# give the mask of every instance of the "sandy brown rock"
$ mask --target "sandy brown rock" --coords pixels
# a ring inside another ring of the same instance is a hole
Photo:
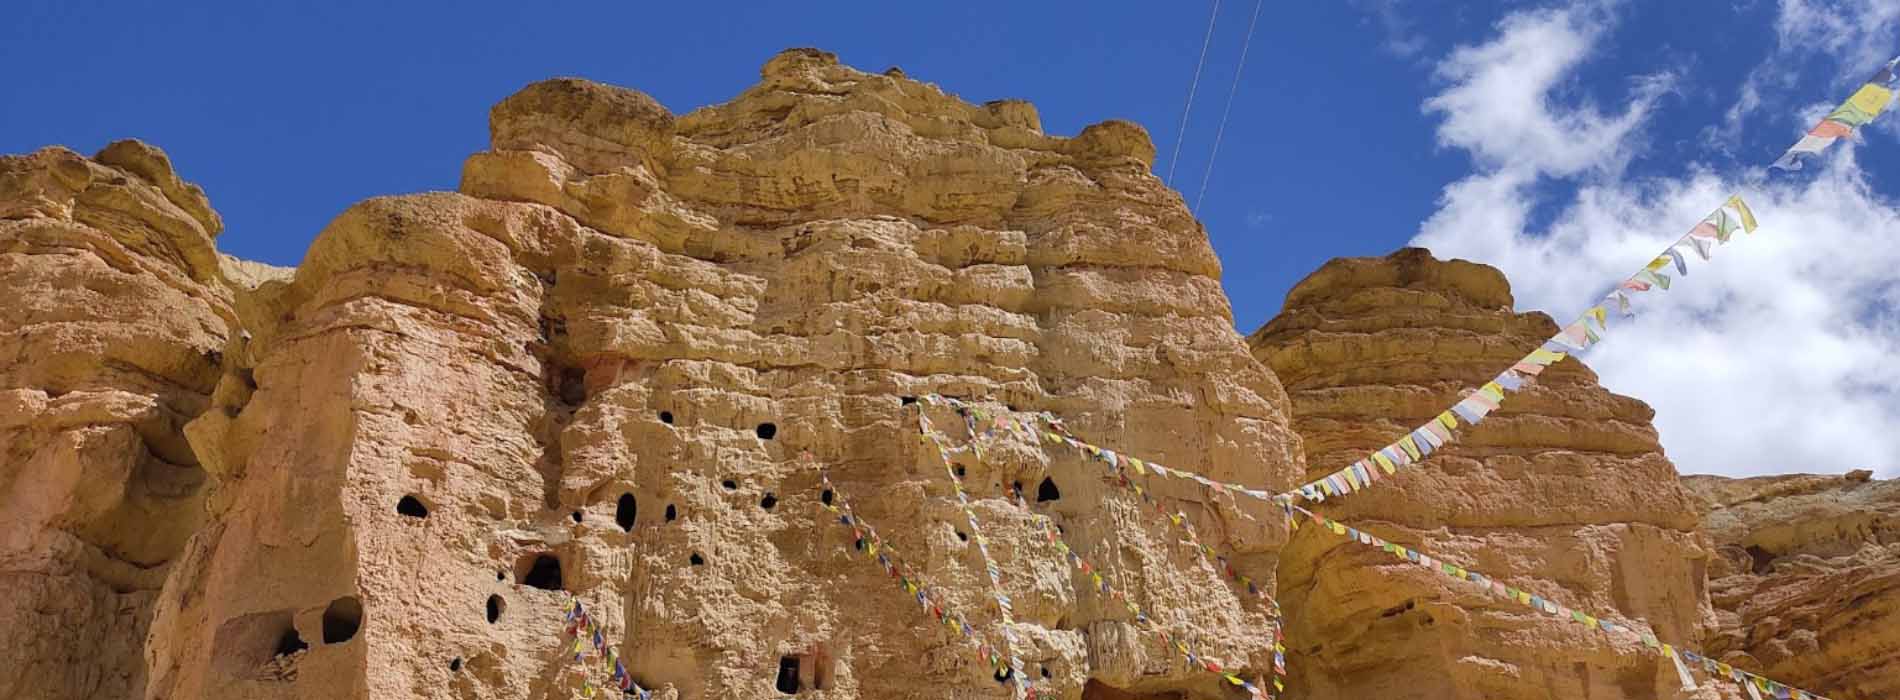
[[[1646,618],[1663,638],[1691,644],[1710,620],[1693,506],[1657,442],[1645,404],[1604,391],[1581,363],[1564,359],[1454,444],[1368,490],[1314,507],[1327,515],[1582,609]],[[1311,527],[1294,536],[1280,563],[1281,599],[1290,611],[1296,696],[1323,698],[1641,698],[1677,696],[1675,675],[1636,645],[1619,647],[1602,636],[1490,596]],[[1497,270],[1468,262],[1437,260],[1421,249],[1405,249],[1384,258],[1335,259],[1294,287],[1281,314],[1249,338],[1257,356],[1279,375],[1293,401],[1295,427],[1304,439],[1312,478],[1336,470],[1421,424],[1538,345],[1557,329],[1542,313],[1514,314],[1508,284]]]
[[[10,237],[6,290],[85,289],[88,296],[45,294],[3,316],[17,333],[0,420],[13,451],[6,483],[10,568],[41,591],[7,608],[18,625],[48,630],[53,614],[84,615],[95,640],[2,634],[9,658],[29,668],[1,698],[72,685],[74,697],[217,698],[570,697],[579,686],[560,633],[568,592],[594,607],[637,681],[672,698],[771,698],[782,660],[800,663],[804,694],[833,698],[1001,697],[990,668],[853,550],[848,532],[822,519],[808,450],[946,600],[999,642],[989,586],[940,465],[917,443],[909,397],[936,391],[1001,407],[1059,412],[1080,436],[1225,479],[1282,488],[1305,469],[1282,389],[1235,332],[1206,233],[1150,171],[1155,149],[1139,126],[1107,121],[1070,138],[1044,134],[1033,106],[1016,100],[974,105],[902,76],[860,73],[823,52],[795,49],[767,62],[760,83],[731,102],[678,116],[635,91],[565,78],[529,85],[491,111],[492,149],[468,159],[460,191],[369,199],[331,221],[293,272],[217,255],[217,215],[154,148],[116,144],[91,161],[58,150],[6,161],[0,199]],[[1053,697],[1225,697],[1219,678],[1186,664],[1068,568],[1032,521],[1049,516],[1161,622],[1228,666],[1254,676],[1270,663],[1263,614],[1074,454],[1000,445],[963,465],[1014,606],[1026,672]],[[1210,504],[1198,490],[1162,491],[1248,574],[1270,583],[1283,532]],[[179,506],[124,515],[159,458],[181,474],[164,484]],[[1022,510],[1002,498],[1009,484],[1056,481],[1062,497]],[[38,583],[50,574],[76,578],[92,588]]]
[[[220,225],[199,190],[179,180],[162,151],[136,142],[118,142],[91,159],[58,147],[0,160],[0,401],[0,590],[0,698],[142,697],[148,691],[142,646],[160,588],[203,519],[205,472],[181,433],[184,424],[212,408],[211,393],[223,373],[236,314],[219,275],[212,240]]]
[[[1900,637],[1893,620],[1900,607],[1900,482],[1871,480],[1869,471],[1855,471],[1844,476],[1794,475],[1734,479],[1714,476],[1684,476],[1684,485],[1705,501],[1704,529],[1719,546],[1710,570],[1711,595],[1722,629],[1711,641],[1709,652],[1840,700],[1880,699],[1900,694]]]

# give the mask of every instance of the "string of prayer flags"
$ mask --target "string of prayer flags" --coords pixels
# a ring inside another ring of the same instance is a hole
[[[566,623],[566,635],[573,638],[571,645],[577,672],[581,675],[582,697],[593,698],[601,688],[594,685],[581,664],[587,656],[587,650],[590,645],[595,655],[609,671],[609,687],[618,689],[622,696],[630,694],[642,700],[652,700],[652,690],[643,688],[635,682],[619,658],[617,651],[607,640],[598,622],[587,610],[579,599],[570,597],[564,608]]]
[[[1418,462],[1455,439],[1457,428],[1480,423],[1512,394],[1528,388],[1546,367],[1572,354],[1586,350],[1602,340],[1609,329],[1610,308],[1623,317],[1632,316],[1632,296],[1670,287],[1670,274],[1687,275],[1686,251],[1707,262],[1714,246],[1726,243],[1737,230],[1751,234],[1758,225],[1751,208],[1738,196],[1733,196],[1643,267],[1619,283],[1598,302],[1488,382],[1466,392],[1457,403],[1390,444],[1337,471],[1278,496],[1282,500],[1302,499],[1317,502],[1363,490],[1400,469]]]
[[[1238,573],[1226,558],[1199,541],[1185,515],[1168,512],[1142,489],[1123,478],[1122,485],[1133,489],[1166,520],[1183,531],[1196,552],[1206,563],[1210,557],[1219,562],[1217,568],[1267,604],[1272,627],[1273,667],[1272,691],[1233,672],[1222,670],[1219,664],[1194,653],[1192,649],[1160,627],[1094,566],[1067,545],[1054,530],[1041,520],[1034,520],[1047,538],[1089,580],[1093,587],[1124,605],[1137,622],[1150,625],[1163,642],[1173,647],[1193,665],[1205,668],[1254,697],[1272,698],[1284,690],[1285,662],[1284,634],[1279,604],[1249,577]],[[927,443],[934,445],[947,467],[951,460],[950,455],[968,452],[979,458],[981,445],[1005,432],[1034,445],[1041,434],[1036,427],[1013,413],[992,415],[977,407],[955,399],[933,395],[919,397],[923,406],[949,406],[964,418],[969,437],[962,445],[948,446],[948,439],[925,417],[920,419],[919,428]],[[1114,452],[1098,449],[1092,456],[1111,465],[1111,471],[1122,465],[1141,470],[1145,463],[1137,458],[1118,458]],[[1018,508],[1029,511],[1022,493],[1019,488],[1011,490]],[[1066,431],[1051,414],[1044,413],[1039,416],[1056,429]],[[960,483],[960,478],[952,470],[952,480]]]
[[[1855,129],[1871,121],[1880,114],[1891,100],[1896,84],[1896,67],[1900,65],[1900,57],[1895,57],[1883,66],[1864,84],[1837,108],[1828,114],[1770,166],[1785,170],[1799,170],[1837,140],[1851,135]]]
[[[1172,647],[1185,658],[1190,666],[1199,667],[1220,676],[1229,683],[1246,691],[1251,698],[1274,700],[1277,692],[1283,691],[1284,651],[1282,624],[1276,610],[1271,622],[1275,675],[1272,691],[1266,690],[1263,686],[1225,669],[1216,661],[1196,653],[1185,641],[1170,633],[1121,589],[1116,587],[1102,575],[1102,569],[1094,565],[1070,547],[1046,518],[1031,518],[1038,529],[1053,546],[1082,574],[1089,577],[1094,588],[1122,605],[1136,623],[1147,628],[1157,636],[1165,646]],[[1019,488],[1011,492],[1018,508],[1028,512],[1028,506]]]
[[[1828,700],[1823,696],[1738,669],[1690,650],[1663,643],[1655,635],[1647,622],[1616,622],[1564,606],[1551,599],[1504,583],[1496,578],[1437,558],[1413,548],[1385,540],[1363,530],[1323,516],[1292,503],[1284,503],[1291,526],[1298,527],[1295,512],[1327,531],[1361,545],[1381,550],[1397,558],[1449,577],[1470,583],[1493,595],[1599,632],[1617,641],[1639,641],[1653,652],[1670,660],[1675,666],[1685,689],[1693,690],[1698,687],[1689,669],[1698,667],[1714,678],[1737,683],[1748,689],[1752,696],[1762,690],[1779,699],[1796,700]]]
[[[1009,662],[1010,677],[1025,695],[1033,697],[1035,692],[1022,669],[1022,663],[1016,651],[1018,645],[1013,632],[1013,606],[1002,585],[1000,571],[989,551],[977,517],[964,488],[962,478],[957,472],[943,441],[937,440],[926,412],[920,409],[918,413],[919,440],[934,446],[944,469],[950,478],[960,507],[971,529],[970,538],[975,541],[991,585],[991,590],[999,611],[1000,627],[1004,640],[1004,650]]]
[[[1161,474],[1173,474],[1195,480],[1223,493],[1238,491],[1266,493],[1207,479],[1176,470],[1171,472],[1166,467],[1085,443],[1073,438],[1061,423],[1045,413],[1040,415],[1052,430],[1044,435],[1051,441],[1068,444],[1089,457],[1104,463],[1117,485],[1136,494],[1172,527],[1181,531],[1188,544],[1202,560],[1244,588],[1249,595],[1263,601],[1271,608],[1270,615],[1279,617],[1278,601],[1249,577],[1239,573],[1225,557],[1201,541],[1185,514],[1169,511],[1144,488],[1128,479],[1124,467],[1144,476],[1149,470]],[[926,405],[940,402],[955,407],[966,416],[976,416],[977,420],[993,426],[979,433],[974,431],[965,446],[946,448],[946,453],[960,453],[964,450],[971,450],[1009,425],[1011,433],[1022,436],[1033,444],[1037,434],[1035,428],[1013,415],[996,416],[993,420],[980,409],[960,401],[938,397],[924,397]]]
[[[1146,476],[1151,472],[1156,476],[1193,481],[1221,496],[1243,495],[1262,501],[1271,501],[1276,497],[1273,493],[1239,484],[1211,479],[1198,474],[1127,455],[1076,439],[1068,433],[1061,421],[1047,411],[1033,414],[1047,429],[1038,429],[1035,424],[1015,416],[992,416],[971,404],[954,398],[933,394],[918,397],[918,402],[927,405],[941,405],[968,412],[980,423],[1000,423],[1008,427],[990,429],[986,434],[1004,429],[1032,440],[1039,438],[1048,442],[1066,444],[1090,457],[1101,460],[1117,468],[1125,465],[1139,475]]]
[[[849,499],[830,481],[827,473],[820,471],[821,489],[832,494],[829,504],[821,499],[820,507],[834,516],[833,522],[852,530],[856,547],[867,559],[875,560],[904,591],[918,602],[921,610],[964,639],[975,642],[978,655],[999,675],[1005,667],[1006,659],[961,615],[953,609],[947,609],[932,593],[933,587],[903,562],[895,550],[882,539],[875,528],[861,519],[851,508]],[[1023,686],[1027,698],[1037,697],[1033,687]],[[1013,678],[1021,678],[1012,668]]]

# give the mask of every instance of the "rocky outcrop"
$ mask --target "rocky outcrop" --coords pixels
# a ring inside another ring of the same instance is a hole
[[[1709,570],[1711,595],[1721,624],[1709,648],[1737,664],[1745,663],[1791,683],[1821,691],[1838,700],[1865,700],[1900,696],[1900,630],[1893,621],[1900,608],[1900,482],[1871,480],[1868,470],[1840,476],[1794,475],[1734,479],[1714,476],[1685,476],[1682,483],[1704,501],[1703,528],[1718,546]]]
[[[1429,459],[1360,493],[1314,506],[1317,510],[1388,540],[1426,551],[1577,608],[1637,617],[1652,622],[1659,637],[1685,643],[1698,639],[1711,618],[1704,578],[1707,556],[1695,533],[1694,502],[1680,487],[1650,424],[1651,410],[1639,401],[1605,392],[1585,366],[1569,358],[1546,370],[1537,382]],[[1674,672],[1637,645],[1619,647],[1603,637],[1318,531],[1307,527],[1296,533],[1279,565],[1281,600],[1289,611],[1296,698],[1645,698],[1678,696]],[[1312,479],[1349,464],[1428,420],[1555,333],[1555,323],[1540,313],[1514,313],[1508,284],[1497,270],[1464,261],[1438,261],[1418,248],[1383,257],[1333,260],[1291,289],[1282,313],[1248,339],[1258,357],[1275,371],[1292,398],[1295,428],[1304,439]]]
[[[212,242],[221,225],[200,191],[176,177],[164,153],[137,142],[119,142],[89,159],[60,147],[0,160],[0,403],[0,590],[0,698],[140,697],[148,691],[142,644],[162,586],[204,518],[206,472],[181,432],[187,422],[215,408],[212,394],[226,368],[238,317]]]
[[[1225,479],[1284,488],[1304,467],[1280,386],[1235,333],[1205,232],[1151,172],[1153,146],[1139,126],[1105,121],[1068,138],[1043,134],[1034,107],[1014,100],[975,106],[908,78],[854,71],[823,52],[795,49],[767,62],[760,83],[731,102],[678,116],[635,91],[564,78],[530,85],[492,109],[492,149],[468,158],[460,191],[377,198],[353,206],[325,227],[294,274],[218,258],[210,206],[146,146],[114,146],[91,161],[57,149],[5,161],[1,278],[10,297],[5,398],[7,575],[32,594],[0,603],[7,666],[0,696],[197,698],[568,697],[580,683],[562,640],[562,606],[571,592],[592,606],[637,681],[669,698],[781,698],[781,668],[829,698],[988,697],[999,693],[990,667],[853,550],[849,532],[822,518],[813,460],[991,642],[1000,642],[984,569],[935,455],[917,443],[912,396],[935,391],[999,407],[1059,412],[1077,434]],[[963,464],[1014,609],[1026,673],[1053,698],[1217,696],[1221,680],[1187,664],[1069,569],[1034,523],[1050,517],[1163,624],[1227,666],[1254,675],[1270,663],[1263,614],[1072,453],[998,448]],[[1284,533],[1181,492],[1161,492],[1246,573],[1267,583]],[[1062,496],[1021,510],[1003,498],[1007,484],[1049,477]]]

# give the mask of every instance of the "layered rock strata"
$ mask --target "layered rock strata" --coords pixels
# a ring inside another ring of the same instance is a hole
[[[1698,541],[1693,501],[1680,487],[1650,424],[1652,413],[1642,402],[1606,392],[1582,363],[1566,358],[1445,449],[1360,493],[1311,506],[1321,513],[1585,611],[1647,619],[1663,639],[1693,644],[1712,620],[1704,579],[1707,555]],[[1474,587],[1309,527],[1296,532],[1279,565],[1281,596],[1290,616],[1296,698],[1642,698],[1679,696],[1675,671],[1638,645],[1615,645],[1601,634],[1477,591]],[[1554,334],[1556,325],[1540,313],[1515,313],[1508,285],[1496,269],[1461,261],[1439,261],[1420,249],[1405,249],[1384,258],[1334,259],[1290,290],[1283,312],[1249,338],[1255,354],[1279,376],[1293,402],[1295,427],[1304,440],[1312,479],[1351,463],[1430,419]]]
[[[1844,476],[1792,475],[1735,479],[1711,476],[1684,476],[1683,484],[1704,501],[1703,529],[1718,545],[1709,570],[1711,597],[1722,625],[1709,644],[1711,652],[1838,700],[1868,700],[1900,696],[1900,628],[1894,621],[1900,610],[1900,482],[1873,480],[1869,471],[1855,471]]]
[[[212,242],[222,226],[200,190],[176,178],[163,152],[134,142],[122,142],[89,159],[60,147],[0,160],[0,394],[0,591],[0,698],[140,697],[147,691],[143,641],[167,575],[188,550],[187,541],[205,522],[206,470],[182,434],[186,423],[217,407],[217,388],[228,367],[231,341],[240,320]]]

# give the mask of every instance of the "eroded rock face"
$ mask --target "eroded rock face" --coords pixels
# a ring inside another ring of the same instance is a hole
[[[221,224],[198,189],[179,180],[162,151],[134,142],[119,142],[89,159],[60,147],[0,160],[0,394],[0,591],[0,698],[140,697],[148,689],[142,646],[160,588],[204,516],[205,471],[182,435],[182,426],[211,408],[237,315],[212,242]]]
[[[1424,550],[1583,610],[1613,611],[1651,621],[1659,637],[1689,643],[1699,639],[1711,616],[1704,584],[1705,552],[1695,533],[1694,505],[1661,452],[1645,404],[1600,389],[1591,371],[1569,358],[1543,372],[1540,381],[1425,462],[1360,493],[1314,506],[1317,510],[1389,540]],[[1290,612],[1295,688],[1312,698],[1644,698],[1677,696],[1675,673],[1637,646],[1618,648],[1601,635],[1544,616],[1310,527],[1296,532],[1279,565],[1282,602]],[[1279,376],[1293,401],[1295,427],[1304,439],[1312,479],[1347,465],[1429,419],[1555,333],[1556,325],[1542,313],[1514,314],[1508,284],[1495,269],[1461,261],[1439,261],[1418,248],[1383,257],[1332,260],[1290,291],[1284,312],[1249,338],[1256,355]]]
[[[1711,596],[1721,623],[1719,632],[1710,640],[1710,652],[1841,700],[1884,698],[1900,695],[1900,634],[1893,620],[1900,611],[1900,482],[1871,480],[1869,471],[1856,471],[1844,476],[1794,475],[1734,479],[1714,476],[1685,476],[1682,483],[1705,502],[1704,529],[1718,545],[1710,569]]]
[[[106,674],[72,697],[223,698],[564,697],[579,685],[562,637],[562,605],[571,591],[593,607],[638,683],[681,698],[777,698],[781,664],[832,698],[994,697],[1003,693],[969,644],[928,617],[819,510],[815,459],[944,598],[999,643],[988,583],[941,466],[916,440],[913,396],[930,392],[1062,415],[1077,435],[1219,478],[1281,488],[1305,469],[1280,386],[1235,333],[1205,232],[1150,171],[1154,148],[1138,126],[1108,121],[1069,139],[1042,134],[1033,106],[1011,101],[974,106],[902,76],[859,73],[824,53],[798,49],[770,60],[759,84],[729,103],[678,116],[634,91],[568,79],[531,84],[491,111],[492,149],[468,159],[460,191],[370,199],[325,227],[293,276],[217,257],[210,244],[216,215],[158,159],[108,151],[91,161],[57,150],[5,162],[6,290],[90,288],[86,298],[47,293],[4,313],[14,358],[0,424],[8,430],[8,569],[25,581],[59,575],[81,581],[3,604],[12,622],[47,630],[60,610],[84,609],[96,644],[2,633],[8,655],[30,669],[2,698]],[[1271,661],[1261,613],[1073,453],[999,445],[963,465],[1015,610],[1027,674],[1054,697],[1219,697],[1219,678],[1186,664],[1073,573],[1030,519],[1050,516],[1139,603],[1205,654],[1253,676]],[[1270,583],[1283,532],[1181,490],[1161,492],[1252,577]],[[1002,498],[1011,483],[1058,482],[1061,497],[1021,510]],[[133,496],[165,485],[163,513]]]

